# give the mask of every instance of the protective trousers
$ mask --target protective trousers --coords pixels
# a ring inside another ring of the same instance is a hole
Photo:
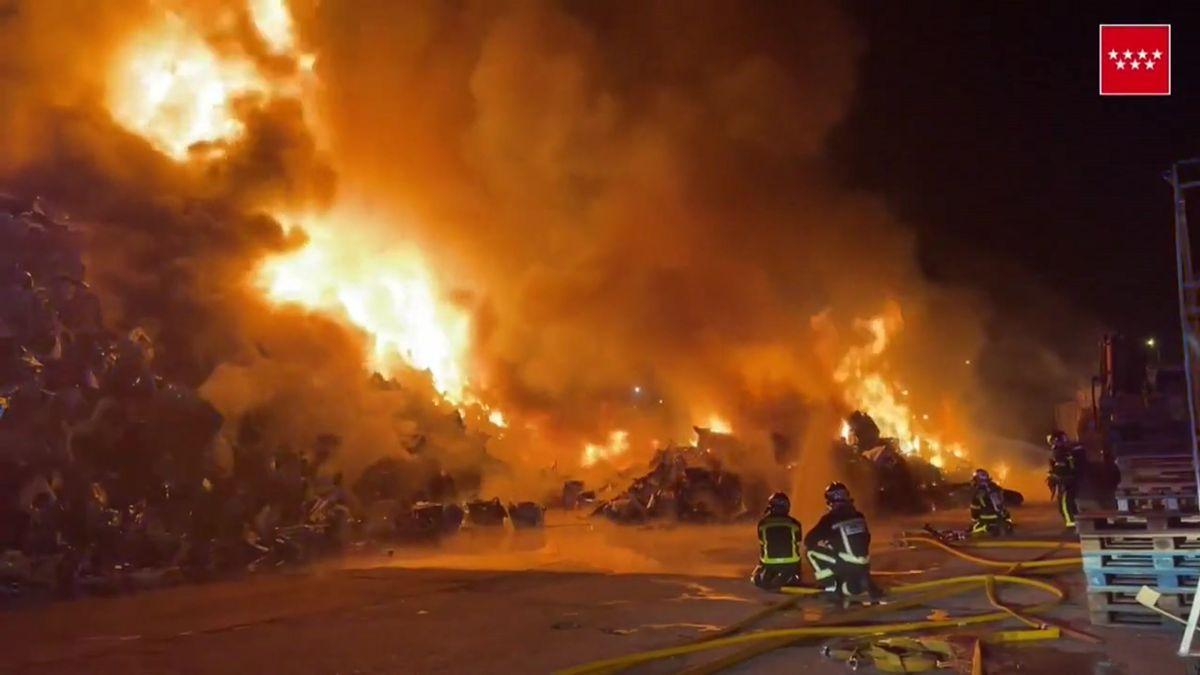
[[[818,584],[828,591],[838,592],[850,596],[866,593],[871,591],[869,565],[869,560],[845,553],[838,553],[832,549],[820,548],[807,550],[807,557],[814,570],[814,575]]]
[[[1075,527],[1075,517],[1078,512],[1078,507],[1076,501],[1076,487],[1074,482],[1063,482],[1058,485],[1056,497],[1056,505],[1064,521],[1065,527]]]

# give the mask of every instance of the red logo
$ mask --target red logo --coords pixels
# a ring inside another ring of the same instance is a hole
[[[1138,25],[1113,25],[1101,24],[1099,37],[1100,53],[1099,75],[1101,95],[1169,95],[1171,91],[1170,60],[1170,24]]]

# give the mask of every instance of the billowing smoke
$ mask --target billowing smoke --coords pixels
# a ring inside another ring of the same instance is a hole
[[[923,281],[914,261],[912,238],[879,201],[838,184],[826,156],[825,141],[853,101],[861,38],[837,2],[289,2],[299,44],[314,57],[313,85],[237,100],[238,136],[179,159],[114,120],[110,93],[112,64],[163,8],[150,0],[101,3],[27,0],[0,8],[0,41],[29,48],[0,50],[0,179],[7,190],[46,195],[92,225],[92,275],[116,309],[109,318],[117,327],[146,326],[160,344],[157,357],[170,375],[198,385],[225,415],[231,438],[249,424],[274,441],[299,444],[325,430],[345,436],[343,463],[352,470],[385,453],[454,466],[508,467],[489,474],[521,484],[577,470],[584,442],[602,443],[614,429],[629,430],[628,461],[646,459],[654,445],[690,441],[692,427],[719,416],[768,462],[771,432],[811,464],[804,481],[825,479],[815,464],[848,408],[833,373],[847,348],[872,339],[855,321],[898,304],[904,320],[882,367],[912,391],[911,406],[932,412],[967,441],[977,399],[971,365],[982,336],[971,294],[935,288]],[[433,271],[443,301],[469,315],[468,390],[509,420],[509,429],[486,438],[439,397],[424,373],[390,373],[399,384],[368,385],[364,371],[370,337],[332,318],[266,302],[255,277],[262,259],[303,246],[305,234],[270,215],[318,213],[343,203],[370,217],[338,220],[333,236],[368,236],[377,246],[418,249]],[[178,2],[177,13],[218,54],[237,54],[267,81],[291,81],[302,64],[274,55],[265,37],[254,32],[242,1]]]

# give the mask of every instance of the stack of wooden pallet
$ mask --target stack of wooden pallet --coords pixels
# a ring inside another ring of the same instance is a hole
[[[1123,457],[1117,460],[1121,473],[1121,481],[1116,492],[1118,511],[1136,513],[1151,511],[1197,512],[1197,493],[1194,467],[1190,455],[1153,455]]]
[[[1197,512],[1195,473],[1190,456],[1127,456],[1118,460],[1123,477],[1117,491],[1118,512],[1082,513],[1077,519],[1088,589],[1088,600],[1092,623],[1100,625],[1158,626],[1173,622],[1136,602],[1135,596],[1142,586],[1150,586],[1163,594],[1157,606],[1182,618],[1186,618],[1200,577],[1200,516]]]

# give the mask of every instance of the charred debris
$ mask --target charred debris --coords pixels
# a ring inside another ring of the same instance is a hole
[[[595,493],[576,480],[564,484],[562,502],[565,508],[592,508],[592,513],[620,523],[635,524],[662,520],[695,523],[731,522],[760,516],[759,510],[774,487],[761,480],[753,480],[728,468],[732,458],[734,465],[741,446],[731,436],[698,427],[696,445],[669,447],[657,453],[648,472],[632,479],[626,488],[610,499],[598,501]],[[895,438],[883,437],[875,421],[866,412],[854,411],[846,420],[852,431],[848,439],[836,439],[831,446],[832,464],[841,479],[857,487],[856,494],[869,495],[870,507],[880,513],[917,514],[933,510],[968,507],[972,492],[967,469],[960,476],[937,467],[918,456],[902,453]],[[788,440],[776,434],[776,459],[781,472],[804,470],[787,457]],[[1024,499],[1017,491],[1005,490],[1007,503],[1018,506]]]

